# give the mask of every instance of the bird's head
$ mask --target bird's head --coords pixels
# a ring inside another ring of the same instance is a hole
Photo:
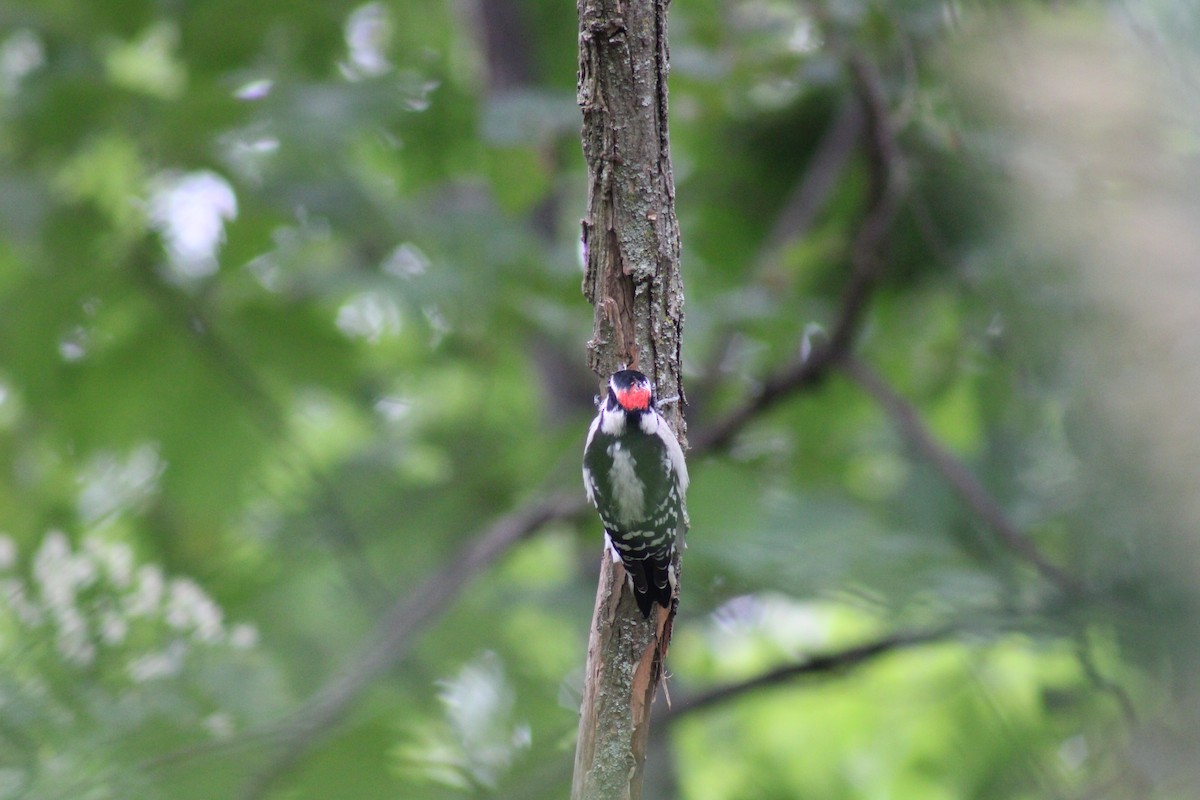
[[[615,410],[618,406],[627,413],[637,414],[651,409],[654,404],[653,390],[650,380],[641,372],[626,369],[615,372],[611,377],[609,383],[609,406]]]

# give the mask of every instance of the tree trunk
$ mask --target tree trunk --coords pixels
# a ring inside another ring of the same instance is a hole
[[[589,172],[589,198],[583,233],[587,269],[582,289],[595,310],[593,338],[588,344],[589,364],[602,381],[623,365],[643,371],[654,381],[658,398],[678,396],[680,400],[660,409],[686,447],[681,407],[680,356],[683,292],[679,268],[679,243],[667,126],[667,83],[666,0],[579,0],[580,54],[578,101],[583,113],[583,149]],[[573,800],[635,800],[640,797],[651,706],[658,689],[674,613],[657,607],[652,620],[643,620],[626,582],[622,565],[604,557],[591,630],[572,793]]]

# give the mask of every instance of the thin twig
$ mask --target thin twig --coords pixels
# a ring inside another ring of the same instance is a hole
[[[839,674],[893,652],[924,644],[945,640],[958,629],[952,626],[892,634],[876,640],[831,653],[816,655],[794,664],[784,666],[743,681],[722,686],[677,701],[664,716],[664,721],[668,723],[755,690],[778,685],[800,678]]]
[[[1046,558],[1030,538],[1013,524],[1000,504],[986,489],[963,462],[936,440],[911,404],[894,391],[882,377],[863,362],[852,356],[845,356],[840,363],[841,370],[875,400],[918,453],[933,465],[973,514],[1012,552],[1033,566],[1042,576],[1065,592],[1075,595],[1083,590],[1080,583]]]
[[[869,300],[885,263],[884,249],[907,189],[902,155],[896,140],[881,79],[875,66],[862,55],[850,54],[848,63],[866,118],[866,141],[869,166],[868,208],[849,252],[851,272],[830,337],[816,344],[808,357],[766,380],[748,400],[721,420],[692,438],[692,452],[706,452],[725,449],[750,422],[795,392],[818,385],[842,356],[849,351],[857,334]]]
[[[1121,711],[1127,726],[1132,729],[1138,724],[1139,716],[1136,708],[1128,692],[1118,682],[1103,675],[1096,663],[1092,649],[1086,640],[1086,631],[1077,643],[1077,656],[1084,673],[1097,688],[1113,697]]]

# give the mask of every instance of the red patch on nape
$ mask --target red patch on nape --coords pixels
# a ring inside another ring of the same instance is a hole
[[[617,391],[616,396],[618,401],[623,408],[628,411],[643,410],[647,409],[649,405],[651,394],[650,388],[643,386],[634,386],[622,391]]]

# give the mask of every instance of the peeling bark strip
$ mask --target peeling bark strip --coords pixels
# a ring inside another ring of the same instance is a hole
[[[589,175],[589,199],[582,231],[587,266],[582,291],[594,307],[594,331],[588,346],[589,365],[602,381],[623,365],[638,369],[654,379],[658,397],[682,396],[680,377],[680,346],[683,317],[683,290],[679,267],[680,248],[667,127],[667,81],[666,0],[578,0],[580,61],[577,99],[583,113],[582,145]],[[630,591],[625,590],[625,568],[604,557],[590,636],[572,793],[572,800],[636,800],[640,799],[651,708],[660,681],[674,613],[658,608],[652,620],[643,620]],[[660,409],[686,448],[680,401]]]

